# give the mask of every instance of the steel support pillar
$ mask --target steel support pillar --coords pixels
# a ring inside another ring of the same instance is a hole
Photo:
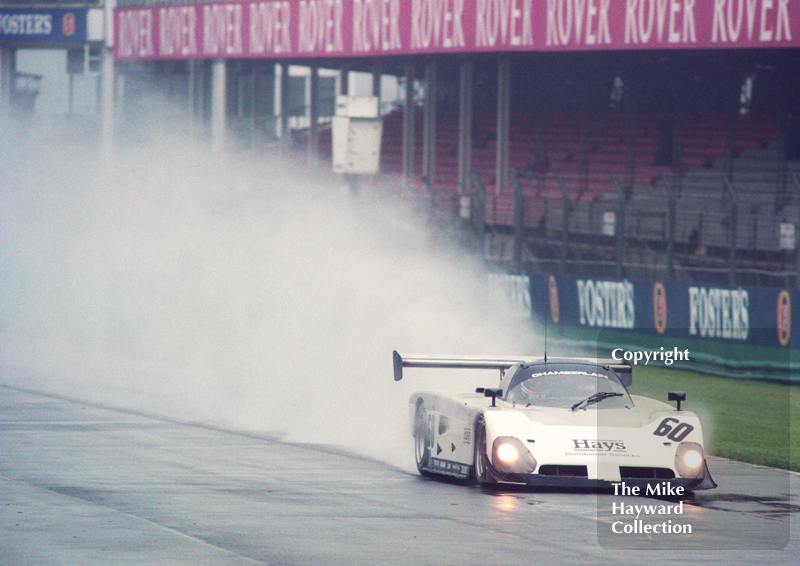
[[[344,65],[340,67],[339,90],[338,94],[345,96],[349,96],[349,83],[350,65]]]
[[[319,67],[315,65],[310,66],[309,89],[309,129],[308,154],[310,161],[316,160],[318,153],[318,136],[319,114]]]
[[[13,48],[0,45],[0,121],[0,128],[7,132],[7,126],[11,116],[11,94],[13,89],[15,52]]]
[[[187,62],[188,68],[188,104],[189,110],[187,118],[188,118],[188,131],[190,135],[194,135],[194,124],[198,116],[198,104],[197,100],[198,96],[197,71],[198,62],[195,60],[191,60]]]
[[[414,96],[415,68],[413,63],[406,63],[405,68],[405,97],[403,119],[402,161],[404,178],[408,181],[412,179],[414,174],[415,132],[415,113]]]
[[[289,103],[289,65],[286,63],[281,63],[281,69],[279,86],[278,88],[279,92],[278,101],[280,122],[280,129],[279,138],[286,140],[289,134],[289,116],[290,112]]]
[[[211,124],[212,148],[216,151],[220,151],[225,147],[226,139],[226,113],[227,109],[226,98],[227,67],[225,59],[215,59],[212,63],[211,112]]]
[[[113,47],[109,46],[104,46],[102,55],[101,112],[102,136],[102,144],[104,151],[109,151],[113,145],[114,133],[115,111],[115,67],[113,53]]]
[[[473,97],[473,61],[462,61],[460,68],[459,111],[458,154],[458,182],[462,193],[469,193],[471,185],[472,155],[472,147]]]
[[[101,117],[102,131],[102,146],[105,151],[109,151],[113,144],[114,129],[115,91],[115,67],[113,53],[114,35],[113,11],[116,4],[115,0],[106,0],[104,7],[104,43],[102,49]]]
[[[372,96],[377,97],[378,99],[379,108],[380,110],[381,98],[381,89],[382,71],[382,67],[379,62],[372,65]]]
[[[15,61],[14,49],[0,44],[0,152],[7,152],[6,148],[14,136],[11,130],[12,113],[11,108],[11,95],[13,80]],[[2,170],[0,170],[0,178],[2,175]]]
[[[435,170],[436,154],[435,150],[436,134],[436,106],[437,90],[436,64],[432,62],[426,65],[425,70],[425,95],[423,131],[423,174],[427,186],[431,191],[435,178]]]
[[[508,58],[503,58],[498,63],[497,115],[497,139],[495,189],[497,194],[501,193],[508,185],[509,150],[510,144],[510,116],[511,94],[510,90],[511,63]]]

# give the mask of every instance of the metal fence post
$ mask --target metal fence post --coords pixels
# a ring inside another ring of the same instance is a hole
[[[797,246],[798,242],[796,240],[795,251],[795,259],[796,263],[797,271],[795,279],[795,288],[800,288],[800,246]],[[792,178],[794,185],[797,190],[799,197],[800,195],[800,176],[796,174],[792,174]]]
[[[470,172],[472,168],[473,102],[473,64],[471,60],[464,60],[460,66],[459,111],[458,150],[458,179],[461,192],[466,193],[470,191]]]
[[[662,176],[662,180],[666,186],[668,191],[668,204],[667,227],[667,259],[667,276],[668,280],[673,281],[675,272],[674,265],[675,231],[676,195],[675,190],[673,185],[666,176]]]
[[[437,79],[437,67],[435,62],[429,62],[424,69],[424,74],[425,94],[423,116],[423,148],[422,155],[423,161],[422,165],[423,171],[423,175],[426,179],[426,183],[433,184],[435,179],[436,153],[436,137],[437,91],[438,82]]]
[[[524,239],[524,220],[525,216],[523,188],[513,168],[509,168],[509,176],[514,188],[513,228],[513,267],[517,272],[521,272],[522,266],[522,254]]]
[[[567,268],[567,255],[568,241],[569,215],[571,208],[569,197],[569,191],[563,178],[560,174],[556,174],[557,179],[563,195],[562,229],[561,262],[561,272],[566,274]]]
[[[727,175],[722,175],[724,187],[731,200],[729,210],[729,224],[728,228],[729,238],[729,284],[734,286],[736,279],[736,256],[737,235],[738,213],[738,198],[734,189]]]
[[[431,215],[435,214],[437,206],[437,197],[433,183],[432,178],[426,175],[423,179],[431,204]]]
[[[415,113],[416,109],[414,99],[415,88],[414,87],[416,70],[413,63],[407,62],[404,67],[405,97],[403,111],[402,148],[402,167],[403,177],[406,182],[410,182],[413,178],[414,174],[415,140]]]
[[[497,124],[496,169],[495,190],[498,195],[506,189],[510,152],[510,123],[511,101],[511,60],[507,57],[502,57],[498,62],[497,68],[498,72],[497,103]]]
[[[484,185],[474,168],[471,172],[472,179],[476,190],[476,195],[477,199],[476,206],[475,222],[476,236],[482,247],[482,251],[485,256],[486,244],[485,240],[486,228],[486,191]]]
[[[626,196],[616,175],[612,173],[611,178],[617,192],[618,198],[616,226],[616,249],[617,277],[621,279],[623,272],[624,237],[625,235],[625,216]]]

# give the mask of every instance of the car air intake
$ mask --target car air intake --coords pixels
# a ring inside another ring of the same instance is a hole
[[[676,477],[672,470],[666,468],[644,467],[630,467],[620,466],[620,475],[622,479],[672,479]]]
[[[557,476],[587,477],[588,475],[586,466],[569,465],[542,465],[539,470],[539,475]]]

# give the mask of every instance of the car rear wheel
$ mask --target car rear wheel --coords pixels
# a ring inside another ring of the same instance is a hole
[[[415,458],[417,467],[420,472],[425,474],[430,462],[430,445],[428,419],[428,415],[423,404],[421,402],[418,406],[415,419],[414,432]]]

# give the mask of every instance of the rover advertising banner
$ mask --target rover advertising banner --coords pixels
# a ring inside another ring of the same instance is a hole
[[[559,51],[782,47],[800,47],[800,3],[785,0],[355,0],[270,0],[266,1],[194,3],[115,9],[115,57],[122,60],[210,58],[246,58],[341,57],[462,52]]]

